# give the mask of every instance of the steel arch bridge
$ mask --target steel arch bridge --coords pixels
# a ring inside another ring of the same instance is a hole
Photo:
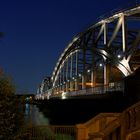
[[[125,77],[132,74],[140,65],[140,21],[139,23],[140,17],[140,5],[132,8],[119,11],[108,17],[103,19],[89,27],[88,29],[82,32],[75,36],[65,49],[61,55],[55,67],[52,75],[51,80],[52,85],[50,89],[44,91],[44,79],[38,91],[38,97],[53,96],[51,97],[60,96],[65,97],[64,94],[74,95],[93,93],[91,94],[103,92],[109,90],[113,87],[120,88],[120,81]]]

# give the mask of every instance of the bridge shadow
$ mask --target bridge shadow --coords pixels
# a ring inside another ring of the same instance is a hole
[[[116,91],[112,92],[109,92],[105,94],[91,95],[73,97],[66,99],[55,99],[43,100],[37,101],[37,105],[42,112],[48,117],[51,118],[50,121],[51,124],[71,125],[79,123],[83,123],[100,113],[119,113],[121,112],[130,106],[134,104],[140,100],[140,85],[139,87],[140,79],[140,67],[134,74],[124,79],[125,87],[125,91],[123,92]]]
[[[108,93],[108,95],[89,96],[85,96],[87,97],[85,99],[82,95],[82,98],[78,97],[79,98],[71,98],[63,100],[59,99],[54,99],[41,101],[41,104],[39,105],[38,106],[41,111],[48,117],[51,118],[50,121],[51,124],[71,125],[79,123],[83,123],[92,118],[98,114],[102,112],[121,112],[127,105],[125,101],[125,99],[121,92],[115,92],[113,93]]]

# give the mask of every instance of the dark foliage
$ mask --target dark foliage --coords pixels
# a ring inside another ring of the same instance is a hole
[[[20,110],[20,103],[15,94],[15,89],[13,85],[12,84],[11,80],[5,76],[1,75],[3,76],[0,76],[0,140],[18,140],[19,138],[19,133],[20,127],[23,122],[23,115],[21,111]]]

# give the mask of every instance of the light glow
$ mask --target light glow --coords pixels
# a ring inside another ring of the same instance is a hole
[[[119,54],[116,56],[119,58],[121,58],[121,55]]]
[[[87,70],[88,74],[90,71],[91,70]]]
[[[81,77],[81,74],[77,75],[80,77]]]
[[[98,65],[101,67],[104,65],[101,63]]]
[[[62,92],[61,98],[64,99],[66,99],[66,96],[67,92]]]

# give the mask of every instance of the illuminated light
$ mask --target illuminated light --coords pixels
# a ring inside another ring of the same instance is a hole
[[[90,71],[91,70],[87,70],[88,74]]]
[[[105,23],[105,20],[102,20],[97,23],[99,24]]]
[[[81,74],[78,74],[79,77],[81,77]]]
[[[68,83],[70,80],[67,80]]]
[[[113,16],[114,18],[118,17],[118,14],[116,14]]]
[[[98,65],[101,67],[104,65],[101,63]]]
[[[32,96],[28,97],[31,99],[29,100],[32,100]]]
[[[93,84],[90,82],[86,82],[86,86],[91,86]]]
[[[116,18],[119,17],[123,15],[122,11],[121,13],[116,14],[112,17]]]
[[[49,100],[50,99],[50,95],[47,95],[47,99]]]
[[[72,52],[71,51],[70,56],[74,54],[75,52],[76,51]]]
[[[73,80],[76,81],[77,81],[77,79]]]
[[[120,53],[119,55],[117,55],[118,58],[122,58],[121,57]]]
[[[71,43],[73,42],[69,43],[68,47],[69,47],[73,44]]]
[[[73,40],[73,42],[77,41],[78,37],[75,37]]]
[[[66,93],[68,92],[62,92],[61,98],[64,99],[66,99]]]
[[[43,95],[41,98],[43,101],[45,99]]]
[[[65,82],[62,83],[65,84]]]
[[[99,50],[99,52],[100,52],[105,56],[109,56],[107,52],[104,50]]]
[[[117,67],[119,68],[117,69],[120,69],[122,73],[126,76],[127,76],[133,73],[131,70],[131,69],[129,65],[129,61],[125,59],[123,59],[120,61],[120,65],[119,63]]]

